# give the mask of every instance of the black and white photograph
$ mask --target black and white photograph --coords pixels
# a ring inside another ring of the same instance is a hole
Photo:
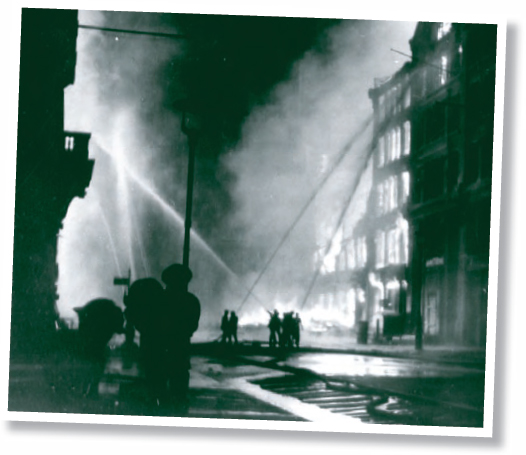
[[[7,419],[25,421],[387,434],[492,437],[493,423],[498,255],[506,24],[496,19],[483,22],[352,18],[352,9],[345,17],[261,15],[179,12],[175,3],[163,11],[23,7],[19,8],[18,101],[16,116],[16,162],[11,245],[7,388]]]

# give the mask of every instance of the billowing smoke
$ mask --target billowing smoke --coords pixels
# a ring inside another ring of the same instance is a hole
[[[237,50],[237,42],[227,39],[228,26],[213,27],[217,20],[208,15],[195,22],[193,18],[167,14],[85,12],[79,14],[81,24],[178,34],[191,31],[198,45],[183,39],[158,38],[80,29],[77,45],[78,58],[75,84],[66,90],[66,130],[91,132],[90,156],[96,160],[94,174],[85,198],[72,201],[59,238],[59,310],[65,317],[74,317],[72,309],[96,297],[107,297],[121,302],[123,289],[113,286],[113,277],[131,274],[133,279],[149,276],[159,278],[164,267],[182,259],[183,221],[185,202],[188,143],[181,129],[181,114],[172,102],[213,87],[216,92],[240,95],[222,98],[224,112],[210,114],[198,147],[191,263],[195,278],[190,286],[203,303],[203,324],[216,323],[223,309],[240,310],[241,322],[260,321],[267,309],[300,307],[315,270],[314,251],[328,245],[318,245],[320,229],[329,239],[358,179],[371,137],[370,117],[373,111],[367,93],[375,77],[390,75],[404,63],[390,48],[406,52],[415,23],[355,21],[334,21],[335,26],[322,28],[314,40],[307,41],[305,50],[290,57],[285,77],[278,71],[262,86],[242,80],[240,66],[228,67]],[[212,48],[213,55],[230,84],[214,84],[214,71],[195,79],[186,69]],[[356,221],[364,211],[370,183],[370,169],[361,181],[346,218]],[[291,231],[291,227],[336,159],[347,148],[349,152]],[[261,271],[288,231],[286,240],[262,275]],[[258,279],[253,295],[245,301],[247,290]],[[252,62],[258,61],[259,46],[253,46]],[[274,50],[261,48],[270,60]]]
[[[237,210],[231,220],[236,227],[242,226],[247,268],[254,267],[253,272],[245,279],[249,283],[258,282],[254,289],[259,301],[254,298],[245,299],[241,322],[261,322],[268,318],[266,310],[289,311],[312,307],[309,303],[316,294],[315,279],[319,262],[314,260],[316,251],[328,260],[336,253],[340,225],[349,232],[365,211],[371,176],[370,166],[364,170],[372,136],[371,120],[372,106],[367,94],[375,78],[391,75],[404,64],[390,48],[409,53],[409,42],[415,23],[345,21],[329,31],[322,52],[310,51],[294,65],[289,78],[276,87],[266,105],[254,109],[244,126],[241,144],[224,160],[237,177],[233,190]],[[302,207],[307,205],[313,194],[317,194],[302,218],[290,233],[276,257],[269,263],[267,259],[290,229]],[[333,164],[347,150],[345,157],[324,185],[319,185]],[[263,276],[258,273],[264,265],[269,265]],[[342,319],[343,314],[333,314],[334,319]],[[354,198],[348,199],[355,189]]]

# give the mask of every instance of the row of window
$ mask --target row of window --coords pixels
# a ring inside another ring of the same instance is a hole
[[[316,263],[322,262],[320,272],[323,275],[337,271],[344,271],[357,269],[365,267],[367,260],[367,248],[366,237],[362,235],[362,237],[350,239],[343,245],[342,245],[337,254],[331,254],[331,252],[324,257],[323,258],[319,252]]]
[[[411,90],[408,82],[410,77],[406,76],[403,83],[399,83],[393,86],[381,95],[378,98],[378,118],[380,122],[402,111],[402,109],[406,109],[410,107],[411,103]]]
[[[402,155],[406,156],[410,154],[411,142],[411,126],[409,120],[403,123],[402,127],[396,126],[378,138],[378,167],[382,167],[388,163],[395,161],[401,158]]]
[[[392,175],[378,184],[376,188],[377,198],[377,212],[379,216],[390,212],[407,203],[409,197],[410,187],[410,175],[408,171],[405,171],[398,175]]]
[[[375,267],[378,269],[390,265],[408,264],[409,258],[409,226],[407,220],[400,215],[397,220],[396,224],[393,228],[386,230],[377,230],[375,234]],[[340,252],[328,261],[324,258],[321,269],[321,274],[323,275],[337,271],[344,271],[364,268],[367,263],[367,241],[365,236],[349,240],[341,249]]]
[[[451,58],[445,53],[435,57],[432,61],[428,61],[420,69],[418,78],[421,81],[416,85],[420,87],[416,92],[417,98],[422,98],[433,91],[444,85],[449,81],[451,72]],[[409,80],[409,76],[406,76],[403,83],[395,85],[378,97],[378,106],[377,110],[378,120],[380,123],[385,119],[393,116],[410,107],[411,103],[411,85]],[[458,49],[459,58],[461,58],[462,52],[462,45]]]
[[[408,222],[404,218],[400,216],[395,227],[386,231],[382,230],[378,230],[375,235],[375,256],[376,268],[381,268],[390,265],[408,264],[409,256],[408,258],[409,241]]]

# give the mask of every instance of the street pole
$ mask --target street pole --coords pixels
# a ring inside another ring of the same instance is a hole
[[[183,265],[189,268],[190,243],[192,219],[193,198],[195,158],[195,152],[197,140],[198,125],[196,119],[186,111],[184,111],[182,121],[182,131],[187,135],[189,151],[188,160],[187,188],[186,201],[186,209],[185,213],[184,232],[183,259]]]
[[[423,329],[422,306],[422,298],[423,260],[423,251],[422,232],[416,225],[413,234],[413,247],[412,270],[412,278],[413,284],[412,289],[413,309],[415,317],[415,350],[420,351],[423,349]]]
[[[184,228],[183,264],[187,267],[189,267],[190,241],[191,233],[193,198],[194,177],[195,155],[196,138],[194,133],[187,131],[189,148],[188,165],[187,186],[186,203],[186,207]]]

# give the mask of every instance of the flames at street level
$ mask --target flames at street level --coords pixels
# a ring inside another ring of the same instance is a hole
[[[404,62],[389,49],[394,46],[406,53],[415,24],[367,21],[334,21],[300,53],[287,56],[287,69],[263,90],[249,76],[250,67],[237,52],[239,42],[226,40],[221,17],[209,19],[215,27],[194,26],[197,41],[221,43],[214,51],[228,77],[214,81],[209,74],[200,74],[202,82],[238,95],[248,109],[243,121],[234,119],[227,105],[202,128],[197,153],[193,228],[190,265],[195,275],[190,287],[203,304],[202,327],[218,325],[223,309],[237,310],[254,281],[259,281],[239,313],[241,325],[268,323],[268,311],[300,311],[303,326],[314,329],[334,325],[351,328],[355,323],[356,306],[364,302],[363,292],[351,286],[334,288],[324,286],[324,276],[337,270],[347,237],[363,214],[371,183],[371,168],[358,175],[371,143],[371,130],[362,126],[373,112],[367,93],[375,77],[393,74]],[[75,317],[72,309],[100,296],[122,302],[122,290],[113,285],[113,278],[131,270],[132,279],[148,276],[159,278],[164,267],[182,258],[184,197],[186,193],[187,136],[180,129],[182,115],[173,108],[169,100],[185,98],[189,85],[180,69],[195,56],[195,49],[187,41],[139,36],[123,36],[102,31],[78,29],[76,82],[66,90],[66,130],[91,132],[90,154],[95,160],[94,174],[85,198],[72,201],[59,238],[59,311],[64,318]],[[184,28],[183,18],[158,14],[83,11],[79,16],[79,23],[118,28],[149,30],[177,34]],[[259,276],[268,258],[318,187],[330,166],[353,136],[360,137],[316,196],[260,278]],[[222,142],[222,124],[234,123],[239,133]],[[246,71],[245,88],[234,82],[239,69]],[[306,293],[313,276],[319,270],[320,278],[305,301]],[[363,248],[357,244],[351,261],[363,261]],[[345,208],[351,189],[360,181],[350,205]],[[282,55],[277,52],[269,64],[277,66]],[[344,210],[347,215],[339,227],[338,220]]]

